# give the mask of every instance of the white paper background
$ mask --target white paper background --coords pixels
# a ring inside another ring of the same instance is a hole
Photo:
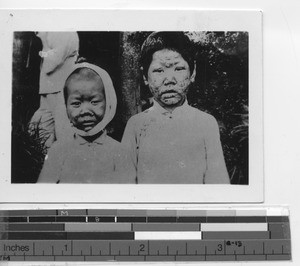
[[[81,7],[123,8],[127,9],[138,8],[203,9],[261,9],[264,14],[264,44],[264,52],[263,56],[264,64],[264,124],[265,200],[265,204],[255,204],[259,206],[284,204],[290,207],[291,215],[291,221],[293,262],[272,262],[222,263],[222,265],[300,265],[300,226],[299,195],[300,179],[299,175],[300,171],[300,126],[298,121],[300,92],[299,83],[300,69],[299,65],[300,53],[299,49],[300,45],[300,1],[294,0],[247,0],[193,1],[186,0],[182,1],[175,0],[169,1],[124,1],[93,1],[85,1],[81,3],[73,1],[34,1],[17,1],[7,0],[0,3],[0,7],[20,7],[24,8],[37,7]],[[204,265],[220,265],[220,263],[200,263]],[[185,263],[179,265],[191,265],[191,263]],[[170,266],[176,263],[165,263]],[[232,207],[237,206],[231,203]],[[5,99],[2,104],[6,103]]]

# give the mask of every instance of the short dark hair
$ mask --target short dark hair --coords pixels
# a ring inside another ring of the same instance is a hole
[[[147,73],[150,65],[152,61],[152,57],[155,52],[160,50],[167,49],[175,51],[179,53],[189,65],[190,71],[192,73],[194,69],[194,59],[195,61],[194,51],[190,39],[182,32],[152,32],[147,38],[144,42],[141,49],[141,64],[143,68],[143,73],[147,78]]]
[[[101,77],[93,70],[87,67],[82,67],[76,69],[70,74],[66,80],[63,91],[65,103],[67,103],[68,95],[68,86],[71,79],[77,76],[77,79],[82,80],[89,80],[93,79],[98,78],[102,81]]]

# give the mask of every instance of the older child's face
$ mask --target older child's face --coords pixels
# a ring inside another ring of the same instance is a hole
[[[105,113],[106,103],[104,88],[101,78],[100,77],[89,80],[81,80],[71,79],[68,84],[67,89],[68,94],[67,103],[67,113],[70,120],[73,125],[77,128],[86,132],[90,130],[102,120]]]
[[[149,67],[148,72],[148,78],[144,77],[145,84],[148,85],[154,97],[159,103],[162,107],[169,108],[173,109],[179,106],[184,102],[190,83],[194,81],[195,71],[191,76],[189,65],[178,52],[166,49],[157,51],[153,54],[152,61]]]

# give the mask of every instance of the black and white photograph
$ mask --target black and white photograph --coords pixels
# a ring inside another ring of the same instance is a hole
[[[261,96],[262,92],[261,75],[261,12],[234,11],[185,12],[188,18],[178,27],[178,21],[182,20],[180,12],[145,12],[145,17],[170,17],[164,28],[155,23],[150,27],[141,12],[123,11],[116,24],[108,26],[84,23],[80,19],[71,29],[68,23],[58,26],[63,17],[76,17],[75,11],[64,11],[61,15],[54,12],[47,15],[58,19],[57,26],[50,27],[42,19],[40,27],[16,25],[10,29],[6,45],[11,54],[6,60],[11,64],[10,89],[11,104],[10,159],[10,177],[6,177],[4,181],[11,189],[19,187],[61,191],[69,186],[86,189],[90,188],[104,190],[115,187],[119,198],[129,189],[137,192],[124,198],[151,201],[155,196],[142,195],[148,190],[157,192],[168,191],[173,187],[183,195],[192,193],[190,200],[209,202],[211,191],[227,190],[244,194],[247,202],[247,191],[256,191],[254,198],[262,199],[263,184],[262,163],[254,163],[260,158],[262,149],[262,123]],[[131,16],[138,13],[136,19],[142,23],[134,28],[126,18]],[[85,17],[94,18],[105,11],[85,11]],[[220,196],[219,202],[231,200],[231,196]],[[109,13],[98,20],[108,22]],[[196,192],[207,191],[202,198]],[[39,13],[31,12],[34,16],[41,17]],[[241,21],[242,16],[250,18]],[[108,194],[103,200],[110,200]],[[121,25],[125,20],[128,26]]]

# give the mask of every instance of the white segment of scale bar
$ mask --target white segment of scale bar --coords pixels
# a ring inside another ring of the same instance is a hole
[[[268,224],[266,223],[202,223],[201,226],[201,231],[211,231],[209,232],[216,231],[268,231]]]
[[[139,232],[135,232],[134,235],[134,239],[137,240],[188,240],[190,239],[197,240],[201,239],[201,232],[189,231],[183,231],[185,232],[177,231],[143,231]]]

